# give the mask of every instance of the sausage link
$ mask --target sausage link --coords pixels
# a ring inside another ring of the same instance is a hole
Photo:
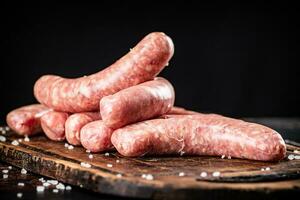
[[[111,140],[113,144],[120,154],[127,156],[141,156],[146,154],[153,155],[171,154],[202,155],[219,156],[224,155],[233,157],[265,161],[277,161],[283,159],[286,153],[286,147],[284,141],[279,133],[265,126],[225,117],[213,114],[198,114],[196,115],[184,115],[173,117],[171,115],[165,119],[154,119],[127,126],[116,130],[112,135]]]
[[[102,98],[100,102],[100,110],[102,119],[107,126],[111,128],[116,129],[128,124],[152,118],[157,117],[170,111],[173,106],[175,98],[175,95],[173,87],[166,79],[162,78],[155,78],[155,80],[150,81],[134,86],[128,88],[120,91],[112,95],[107,96]]]
[[[35,83],[34,90],[34,94],[37,100],[41,103],[56,110],[73,113],[78,112],[92,111],[99,110],[99,102],[102,97],[112,94],[124,89],[152,79],[167,65],[174,52],[174,48],[172,40],[166,35],[160,32],[155,32],[148,35],[139,42],[131,51],[109,67],[97,73],[79,78],[75,79],[68,79],[53,75],[47,75],[43,76]]]
[[[50,111],[41,117],[41,125],[42,129],[48,138],[55,141],[63,141],[65,138],[65,123],[69,115],[69,114],[64,112]]]
[[[102,120],[96,120],[98,121],[94,121],[87,124],[81,129],[80,134],[80,140],[83,147],[91,151],[92,152],[101,152],[109,150],[113,148],[113,146],[111,142],[111,136],[114,130],[110,128],[104,124]]]
[[[50,111],[51,109],[43,105],[39,104],[31,104],[33,105],[29,105],[18,108],[12,111],[7,114],[6,121],[9,127],[14,131],[20,135],[25,135],[29,136],[34,135],[40,132],[41,132],[41,125],[40,120],[41,116]]]
[[[80,131],[82,127],[91,122],[97,120],[101,119],[100,114],[99,112],[85,112],[81,113],[76,113],[69,116],[65,123],[65,130],[66,138],[69,143],[73,145],[80,145]]]

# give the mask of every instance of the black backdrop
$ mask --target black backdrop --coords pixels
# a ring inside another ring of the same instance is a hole
[[[1,5],[1,45],[3,50],[1,62],[0,102],[2,124],[7,112],[14,108],[35,102],[32,92],[33,84],[41,75],[50,73],[68,77],[76,77],[96,72],[109,65],[124,54],[149,32],[156,31],[162,31],[171,36],[175,44],[175,54],[169,65],[161,74],[172,82],[176,90],[176,104],[199,111],[208,112],[213,112],[235,117],[252,116],[300,116],[299,99],[299,88],[296,57],[298,36],[296,30],[298,25],[297,10],[293,5],[271,4],[213,4],[170,3],[161,3],[150,1],[131,4],[125,1],[111,1],[110,5],[106,3],[90,4],[53,4],[33,5],[25,4]]]

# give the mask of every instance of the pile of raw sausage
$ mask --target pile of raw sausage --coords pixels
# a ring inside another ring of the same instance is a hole
[[[54,75],[45,75],[38,79],[34,86],[34,94],[39,103],[19,108],[10,112],[7,116],[7,124],[16,132],[21,135],[31,136],[43,131],[49,139],[56,141],[62,141],[66,139],[71,145],[80,145],[93,152],[101,152],[115,149],[121,154],[125,156],[161,155],[165,154],[225,156],[266,161],[275,161],[283,159],[286,153],[286,146],[280,134],[273,130],[262,125],[251,123],[214,114],[203,114],[174,106],[175,94],[174,89],[169,81],[161,77],[156,77],[165,66],[167,66],[174,52],[174,46],[172,40],[165,33],[155,32],[147,35],[128,53],[113,64],[101,71],[91,75],[73,79],[64,78]]]

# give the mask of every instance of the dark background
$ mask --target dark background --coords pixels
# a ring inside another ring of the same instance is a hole
[[[299,26],[297,8],[290,4],[253,4],[227,4],[213,3],[209,4],[176,2],[162,3],[152,1],[138,2],[130,4],[126,1],[111,1],[111,3],[85,4],[37,4],[31,5],[27,2],[1,6],[1,45],[2,49],[0,90],[1,94],[0,112],[1,124],[5,119],[6,113],[17,107],[35,102],[32,90],[35,81],[43,74],[56,74],[67,77],[76,77],[96,72],[108,66],[123,55],[141,39],[147,34],[153,31],[163,31],[171,37],[175,44],[175,54],[169,65],[161,74],[172,82],[176,90],[176,104],[182,106],[202,112],[213,112],[235,117],[278,116],[300,116],[299,95],[300,90],[297,71],[299,65],[296,60],[298,36],[296,30]]]

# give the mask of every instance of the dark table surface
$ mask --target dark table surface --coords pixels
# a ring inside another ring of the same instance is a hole
[[[21,169],[11,166],[11,170],[9,167],[10,165],[6,163],[0,162],[1,175],[0,188],[0,195],[1,199],[66,199],[72,199],[79,200],[86,199],[84,200],[103,199],[127,199],[119,197],[101,194],[92,192],[79,187],[72,186],[72,190],[67,191],[67,190],[61,191],[60,189],[58,193],[53,193],[54,186],[47,187],[44,192],[37,192],[36,187],[43,184],[39,180],[42,176],[28,172],[25,174],[21,174]],[[293,142],[300,145],[300,118],[243,118],[248,121],[257,122],[268,126],[280,132],[283,137],[287,143]],[[4,174],[2,170],[5,170],[8,169],[8,177],[6,178],[3,177]],[[17,195],[18,193],[22,193],[22,197],[18,198]],[[19,186],[18,187],[18,183],[24,183],[23,187]],[[44,177],[45,180],[50,180],[48,177]]]

